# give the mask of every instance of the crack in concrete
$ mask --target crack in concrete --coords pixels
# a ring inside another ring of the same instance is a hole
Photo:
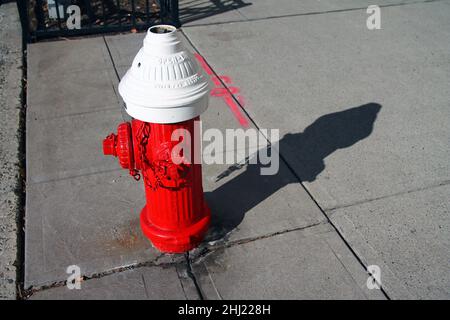
[[[186,252],[184,258],[185,256],[186,267],[186,271],[188,276],[194,284],[195,288],[200,300],[205,300],[200,287],[194,274],[192,271],[191,261],[190,260],[189,256],[189,252]]]
[[[17,299],[19,300],[23,299],[25,272],[25,215],[26,193],[26,120],[27,98],[27,45],[25,36],[22,33],[22,72],[20,100],[21,109],[19,116],[19,122],[18,137],[19,143],[18,156],[20,173],[15,192],[18,194],[19,199],[17,216],[16,220],[17,228],[17,256],[15,264],[17,269],[16,283]]]
[[[114,110],[118,107],[108,107],[103,105],[99,106],[93,106],[87,105],[85,106],[89,108],[92,110],[86,111],[78,112],[61,115],[42,118],[36,118],[33,120],[44,122],[44,121],[62,119],[77,116],[96,113],[101,113],[101,112]]]
[[[241,245],[264,239],[265,239],[289,233],[291,232],[300,231],[316,227],[320,225],[325,225],[330,223],[326,220],[305,226],[287,229],[282,230],[259,236],[255,237],[246,238],[232,241],[219,243],[221,242],[219,241],[214,244],[208,247],[204,247],[199,249],[199,251],[194,253],[194,257],[191,259],[191,263],[195,263],[206,256],[215,252],[219,250],[229,248],[234,246]]]
[[[373,198],[365,200],[357,201],[353,203],[343,205],[330,208],[324,208],[324,209],[328,214],[332,215],[334,210],[335,211],[339,209],[346,208],[359,205],[376,201],[384,199],[388,199],[394,197],[400,196],[408,194],[427,190],[441,187],[450,184],[450,180],[445,180],[434,184],[433,184],[426,186],[412,189],[395,193],[378,197]]]
[[[46,179],[40,180],[33,182],[29,182],[28,185],[35,185],[47,183],[51,182],[55,182],[73,179],[88,176],[105,174],[106,173],[116,172],[123,171],[123,169],[121,168],[116,168],[114,169],[102,170],[100,171],[84,173],[76,175],[72,175],[64,177],[51,179]]]
[[[161,252],[154,260],[137,263],[119,267],[104,271],[87,275],[81,275],[82,282],[87,281],[94,279],[97,279],[105,277],[127,271],[141,268],[146,267],[165,267],[178,265],[183,262],[170,262],[158,263],[158,260],[168,255]],[[23,290],[24,298],[28,299],[30,297],[35,293],[50,289],[64,286],[67,284],[67,280],[61,280],[59,281],[55,281],[51,284],[34,287],[28,288],[30,289]]]
[[[116,75],[117,79],[120,80],[120,77],[115,63],[109,46],[105,37],[106,36],[102,36],[105,45],[111,62]]]
[[[82,282],[101,278],[126,271],[135,270],[146,267],[174,267],[184,265],[188,276],[193,282],[200,300],[204,300],[203,294],[195,276],[192,270],[192,264],[196,263],[207,255],[214,253],[218,250],[228,248],[233,246],[240,245],[292,232],[312,228],[324,224],[328,224],[328,221],[321,221],[323,222],[316,223],[306,226],[279,231],[257,237],[247,238],[202,248],[198,253],[191,256],[189,252],[184,253],[184,259],[179,261],[158,263],[158,261],[165,257],[170,256],[170,254],[162,253],[152,261],[148,261],[115,268],[105,271],[88,275],[81,275]],[[56,281],[50,284],[24,290],[22,290],[23,299],[28,299],[35,293],[64,286],[68,283],[65,279],[60,281]]]

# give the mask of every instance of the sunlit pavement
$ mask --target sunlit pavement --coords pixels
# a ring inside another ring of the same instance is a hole
[[[449,216],[450,147],[448,143],[450,132],[449,84],[450,70],[450,1],[385,1],[381,5],[381,29],[369,30],[366,23],[368,1],[277,1],[261,0],[211,15],[187,15],[182,30],[185,45],[205,60],[216,76],[227,76],[222,85],[233,89],[239,111],[233,110],[222,95],[211,97],[210,107],[202,117],[204,128],[241,128],[243,118],[250,128],[280,130],[280,169],[274,176],[260,176],[257,165],[240,166],[228,175],[230,164],[203,165],[204,185],[207,201],[213,212],[213,224],[206,241],[187,258],[182,255],[162,255],[152,248],[139,229],[139,211],[144,204],[143,187],[121,169],[115,159],[102,155],[101,141],[122,120],[117,85],[141,45],[144,34],[131,34],[37,43],[28,47],[26,236],[25,251],[25,288],[37,289],[31,298],[44,298],[235,299],[353,299],[448,298]],[[85,278],[79,291],[66,288],[67,268],[76,264]],[[382,284],[381,291],[369,279],[368,266]],[[237,151],[232,146],[224,153]]]

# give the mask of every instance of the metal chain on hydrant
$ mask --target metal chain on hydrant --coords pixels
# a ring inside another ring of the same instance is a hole
[[[138,136],[142,137],[138,144],[138,152],[140,156],[141,168],[141,173],[147,186],[155,191],[158,186],[169,189],[177,189],[185,186],[187,180],[183,177],[181,177],[175,181],[172,179],[175,185],[167,185],[167,183],[163,183],[162,179],[167,180],[165,176],[167,173],[168,164],[167,160],[156,160],[155,164],[146,158],[146,149],[149,141],[150,135],[150,126],[147,122],[143,122],[138,131]],[[184,168],[186,165],[180,165],[179,168]],[[150,171],[153,177],[149,177],[148,174]],[[173,164],[171,166],[179,166]],[[169,180],[172,178],[168,178]]]
[[[137,181],[139,181],[141,177],[141,176],[138,170],[137,170],[133,168],[129,170],[129,174]]]
[[[155,190],[157,186],[155,183],[154,187],[150,182],[150,180],[147,174],[147,167],[155,174],[153,167],[149,162],[147,165],[147,160],[145,156],[146,152],[146,148],[149,140],[150,134],[150,127],[148,123],[144,122],[143,121],[138,131],[138,137],[142,137],[139,142],[138,145],[138,153],[140,156],[141,168],[141,172],[144,179],[144,183],[149,187]]]

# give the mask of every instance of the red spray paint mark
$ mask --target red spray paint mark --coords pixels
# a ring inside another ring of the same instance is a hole
[[[239,93],[239,89],[236,87],[232,87],[224,88],[216,87],[211,90],[211,96],[218,97],[225,96],[228,94],[235,94]]]
[[[212,75],[213,73],[213,72],[209,66],[201,55],[197,53],[195,53],[195,56],[196,58],[199,62],[201,66],[206,72],[208,75]]]
[[[249,126],[248,122],[246,118],[241,112],[240,108],[235,102],[232,96],[230,94],[228,95],[223,97],[223,98],[235,116],[241,125],[246,128]]]
[[[243,114],[238,104],[234,100],[233,96],[239,93],[239,88],[234,86],[226,87],[228,88],[223,87],[222,82],[226,84],[232,84],[232,79],[228,76],[221,76],[217,77],[201,55],[195,52],[195,56],[198,61],[200,65],[211,78],[215,86],[211,91],[211,96],[218,97],[222,97],[225,103],[226,103],[237,120],[243,127],[248,127],[249,125],[247,118]],[[244,107],[244,100],[241,95],[237,95],[236,100]]]
[[[216,76],[212,77],[213,82],[218,86],[222,85],[221,84],[221,81],[227,84],[231,84],[232,82],[230,77],[226,76],[221,76],[217,77]]]

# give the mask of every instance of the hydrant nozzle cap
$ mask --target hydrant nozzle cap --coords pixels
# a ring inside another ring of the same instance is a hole
[[[114,134],[109,134],[103,141],[103,151],[104,155],[110,155],[117,156],[116,150],[116,146],[117,136]]]
[[[141,121],[157,123],[173,123],[180,122],[195,118],[206,110],[208,103],[210,86],[208,77],[198,65],[193,55],[184,48],[181,38],[175,27],[168,25],[157,25],[149,29],[143,42],[143,46],[139,51],[133,61],[132,65],[120,82],[119,87],[119,92],[126,104],[126,110],[129,115]]]

